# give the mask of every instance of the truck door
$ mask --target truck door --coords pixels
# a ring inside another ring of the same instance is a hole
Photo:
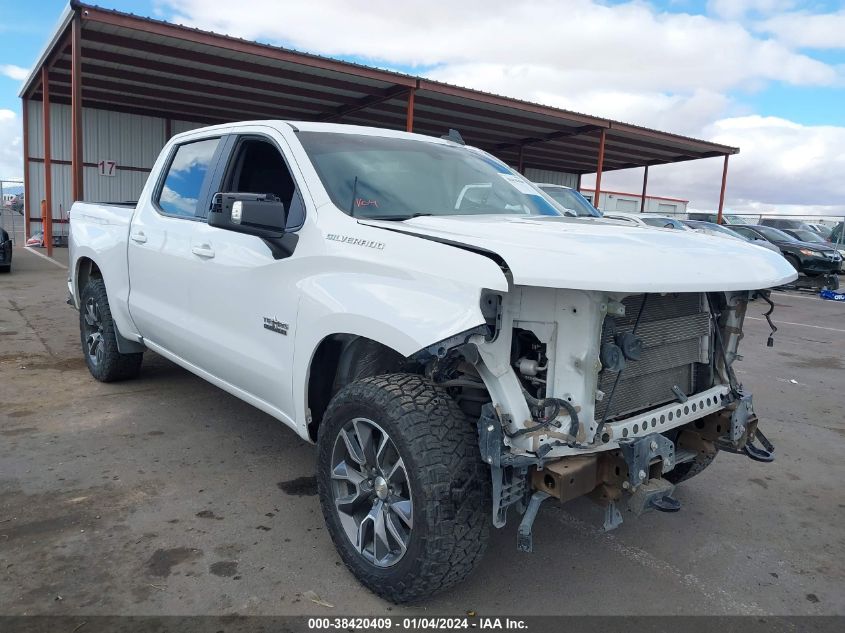
[[[302,277],[300,260],[295,253],[274,253],[261,238],[200,224],[193,235],[191,247],[198,270],[189,297],[193,328],[191,357],[199,359],[201,368],[253,397],[253,403],[282,417],[293,418],[292,393],[292,364],[298,304],[297,280]],[[295,245],[305,217],[303,199],[280,148],[282,140],[260,135],[243,135],[235,139],[218,187],[220,192],[274,194],[284,203],[291,246]]]
[[[197,212],[209,184],[215,161],[219,159],[221,138],[204,138],[173,146],[150,196],[141,200],[130,227],[128,246],[128,261],[130,276],[129,310],[133,320],[144,338],[150,343],[180,357],[189,359],[186,345],[197,325],[189,310],[189,298],[194,289],[196,276],[203,274],[202,262],[192,251],[192,235],[203,219]]]

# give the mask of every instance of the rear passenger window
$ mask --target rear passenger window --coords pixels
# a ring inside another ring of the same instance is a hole
[[[157,197],[156,202],[161,210],[167,214],[188,217],[195,217],[200,195],[203,189],[203,183],[208,173],[220,139],[214,138],[180,145],[173,157],[167,171],[165,179]]]

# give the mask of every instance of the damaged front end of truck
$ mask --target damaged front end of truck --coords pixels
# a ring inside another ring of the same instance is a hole
[[[504,527],[511,506],[523,515],[518,533],[518,548],[532,551],[532,525],[541,503],[550,498],[565,502],[585,495],[605,507],[604,529],[611,530],[621,524],[624,510],[636,515],[652,510],[675,512],[681,508],[673,493],[676,484],[702,471],[720,451],[741,454],[763,462],[774,459],[774,448],[759,428],[751,394],[744,390],[733,370],[749,301],[769,302],[768,291],[678,292],[623,293],[513,285],[508,293],[484,292],[480,304],[487,324],[431,346],[417,355],[430,379],[448,390],[469,418],[477,421],[481,459],[489,465],[492,484],[492,519],[495,526]]]

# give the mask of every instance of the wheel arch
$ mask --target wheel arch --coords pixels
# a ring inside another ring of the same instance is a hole
[[[87,256],[80,256],[77,260],[73,277],[74,289],[74,296],[79,307],[82,290],[91,278],[103,278],[102,272],[96,262],[91,258]]]
[[[402,367],[407,360],[399,351],[384,343],[365,336],[349,333],[333,333],[324,337],[315,348],[310,360],[306,376],[306,386],[305,395],[307,411],[307,433],[310,441],[316,441],[318,429],[331,398],[343,387],[353,381],[395,371]]]
[[[83,254],[75,261],[75,271],[73,277],[73,295],[77,309],[82,310],[82,291],[91,279],[101,279],[106,289],[106,293],[114,317],[114,312],[108,286],[100,268],[94,259]],[[141,353],[147,349],[141,342],[131,340],[122,335],[115,318],[115,335],[118,351],[123,354]]]

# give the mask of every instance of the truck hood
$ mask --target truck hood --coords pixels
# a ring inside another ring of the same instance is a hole
[[[419,217],[400,222],[358,219],[361,224],[400,232],[497,255],[503,259],[516,285],[591,290],[626,293],[727,291],[770,288],[792,281],[797,276],[791,265],[780,255],[743,242],[674,229],[626,226],[602,219],[537,216],[464,216]]]

